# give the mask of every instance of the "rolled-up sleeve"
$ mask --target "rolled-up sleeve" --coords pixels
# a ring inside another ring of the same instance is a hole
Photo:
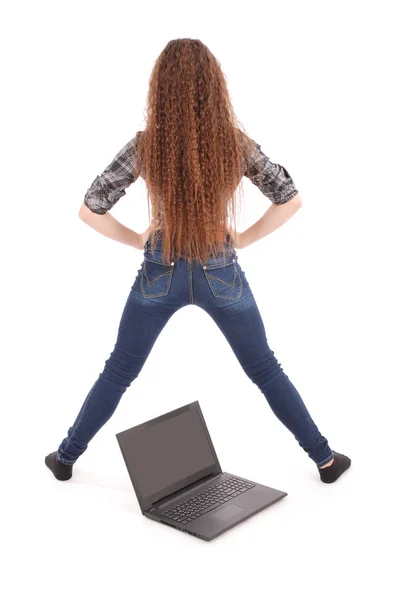
[[[248,177],[253,184],[257,186],[264,195],[270,199],[273,204],[284,204],[290,200],[299,193],[296,187],[293,179],[285,167],[277,163],[272,162],[263,152],[260,145],[252,139],[256,148],[251,157],[251,162],[245,169],[244,175]]]
[[[126,192],[126,188],[132,184],[138,177],[138,173],[136,173],[137,147],[137,143],[141,132],[137,132],[135,136],[128,141],[120,150],[100,175],[97,175],[86,192],[84,199],[84,204],[93,212],[99,214],[104,214],[113,207],[116,203]]]

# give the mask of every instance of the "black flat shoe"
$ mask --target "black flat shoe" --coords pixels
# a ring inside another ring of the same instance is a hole
[[[346,456],[336,452],[333,449],[334,461],[329,467],[322,468],[318,468],[320,475],[320,479],[325,483],[332,483],[338,479],[351,465],[351,459]]]
[[[45,463],[48,467],[53,473],[56,479],[64,481],[68,480],[72,477],[73,465],[68,465],[60,462],[57,458],[57,451],[55,451],[45,457]]]

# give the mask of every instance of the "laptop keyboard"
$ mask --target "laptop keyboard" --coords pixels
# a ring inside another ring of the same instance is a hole
[[[189,498],[180,503],[169,508],[160,514],[180,523],[187,524],[195,519],[240,495],[256,485],[231,476],[206,489],[198,495]]]

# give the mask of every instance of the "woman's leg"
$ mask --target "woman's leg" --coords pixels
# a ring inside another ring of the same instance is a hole
[[[319,468],[331,462],[334,456],[326,438],[319,431],[297,390],[284,372],[273,351],[268,344],[264,325],[257,305],[244,272],[236,260],[234,265],[216,269],[211,261],[206,268],[206,272],[202,272],[202,267],[196,271],[197,293],[197,303],[208,312],[223,333],[247,375],[259,388],[266,398],[274,414],[294,436],[300,445]]]
[[[321,434],[308,411],[300,395],[295,387],[284,372],[273,351],[268,344],[263,322],[255,300],[252,296],[248,296],[244,302],[215,312],[213,318],[225,336],[247,375],[259,388],[266,398],[274,414],[294,436],[300,445],[318,467],[330,462],[333,458],[333,454],[326,438]]]
[[[105,362],[104,368],[89,392],[73,424],[68,430],[68,435],[63,440],[58,448],[57,455],[58,460],[67,465],[72,465],[87,448],[88,443],[113,414],[123,394],[140,372],[157,338],[171,316],[176,311],[177,307],[146,299],[131,288],[119,325],[117,340],[110,356]]]

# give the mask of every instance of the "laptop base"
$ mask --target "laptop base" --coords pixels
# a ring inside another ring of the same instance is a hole
[[[143,514],[151,519],[175,528],[206,541],[210,541],[225,532],[287,496],[286,492],[247,480],[247,479],[223,472],[207,482],[192,490],[175,498],[151,511],[147,511]],[[164,516],[160,514],[167,509],[195,495],[201,494],[205,490],[229,477],[233,477],[254,486],[253,487],[216,507],[190,522],[185,524]]]

